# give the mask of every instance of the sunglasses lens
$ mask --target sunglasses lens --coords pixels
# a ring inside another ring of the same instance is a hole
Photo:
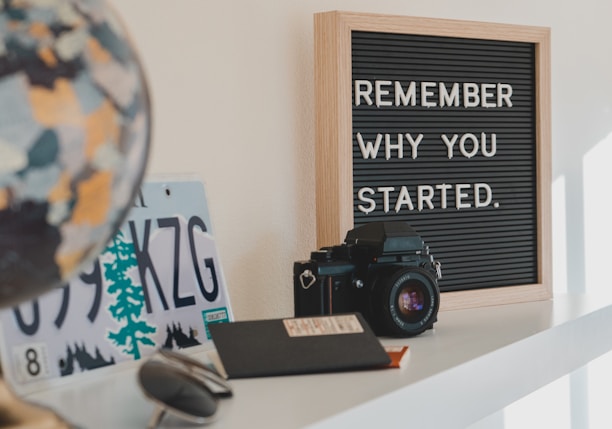
[[[175,368],[161,362],[148,361],[141,366],[139,372],[140,383],[144,391],[151,397],[169,408],[194,417],[203,418],[212,416],[217,411],[217,400],[206,386]]]

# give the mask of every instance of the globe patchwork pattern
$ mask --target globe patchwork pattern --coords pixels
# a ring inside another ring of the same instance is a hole
[[[93,0],[71,1],[0,0],[0,302],[2,306],[36,295],[45,289],[61,285],[87,261],[96,257],[124,219],[142,179],[147,159],[150,134],[150,105],[146,86],[139,61],[117,17],[113,15],[104,1]]]

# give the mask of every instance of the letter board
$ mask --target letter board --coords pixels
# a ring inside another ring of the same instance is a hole
[[[372,221],[404,220],[416,228],[443,266],[442,309],[447,309],[549,298],[551,294],[550,169],[550,123],[549,32],[548,28],[339,12],[315,14],[315,47],[317,207],[317,238],[319,246],[339,244],[349,228]]]

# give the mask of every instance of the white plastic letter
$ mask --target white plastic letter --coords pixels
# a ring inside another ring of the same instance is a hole
[[[398,159],[403,159],[403,138],[402,134],[398,134],[398,142],[394,144],[391,143],[391,139],[390,134],[385,134],[385,154],[387,160],[391,159],[391,150],[396,149],[398,153],[397,155]]]
[[[370,81],[364,80],[355,80],[354,86],[355,86],[354,90],[355,94],[355,106],[360,106],[361,102],[362,97],[369,106],[373,104],[371,97],[372,89],[372,85]]]
[[[487,138],[485,132],[481,133],[481,148],[482,154],[486,157],[491,157],[495,156],[496,152],[496,134],[494,133],[491,134],[491,146],[489,151],[487,148]]]
[[[423,138],[424,134],[419,134],[416,139],[415,141],[410,133],[406,133],[405,135],[409,142],[411,146],[412,150],[412,159],[416,159],[417,157],[417,152],[418,146],[421,142]]]
[[[370,158],[375,159],[381,144],[383,135],[379,133],[376,138],[376,140],[374,144],[370,141],[365,142],[360,132],[356,136],[358,144],[360,148],[363,159],[368,159]]]
[[[452,140],[449,141],[447,136],[444,134],[442,134],[441,137],[447,147],[447,155],[448,159],[452,159],[453,157],[453,148],[458,138],[458,135],[456,134],[453,135]]]
[[[507,107],[512,107],[511,97],[513,93],[513,87],[509,84],[505,84],[499,83],[497,87],[497,104],[499,108],[505,103]]]
[[[487,108],[496,107],[497,105],[495,101],[489,101],[488,99],[492,98],[495,100],[495,95],[493,90],[496,86],[495,84],[485,83],[481,83],[481,106]]]
[[[479,88],[478,84],[474,83],[463,83],[463,97],[464,101],[463,103],[465,108],[472,107],[477,107],[480,105]]]
[[[377,191],[383,193],[383,209],[385,213],[389,213],[389,193],[395,190],[395,187],[394,187],[388,186],[390,187],[379,187],[378,186]]]
[[[371,188],[365,187],[358,190],[358,200],[369,204],[366,206],[359,203],[358,208],[362,213],[368,214],[376,209],[376,203],[374,199],[368,198],[365,194],[373,195],[376,192]]]
[[[476,208],[485,207],[491,203],[492,199],[492,193],[491,189],[489,185],[485,183],[476,183],[474,186],[474,203]],[[481,190],[484,190],[485,196],[484,200],[481,199]]]
[[[434,95],[434,92],[429,89],[432,88],[436,86],[436,82],[421,82],[421,106],[426,107],[434,107],[436,106],[436,102],[427,100],[429,96],[430,97]]]
[[[441,107],[447,106],[451,106],[458,107],[460,102],[459,95],[459,83],[453,83],[451,91],[449,95],[446,86],[443,82],[439,82],[439,103]]]
[[[436,184],[436,189],[440,190],[441,206],[442,210],[447,208],[447,190],[451,189],[452,187],[451,185],[447,184],[438,184],[437,186]]]
[[[479,149],[479,145],[477,137],[473,133],[468,133],[461,136],[459,144],[459,148],[461,153],[467,158],[471,158],[476,155]],[[471,152],[467,152],[465,146],[466,140],[470,139],[473,145]]]
[[[408,105],[415,106],[416,104],[416,86],[414,81],[410,82],[405,93],[399,81],[395,81],[395,106],[401,106],[399,105],[408,106]]]
[[[422,211],[424,207],[424,202],[430,210],[434,208],[432,201],[434,194],[434,188],[429,185],[419,185],[417,188],[417,206],[419,211]]]
[[[403,205],[407,205],[408,209],[410,210],[414,210],[414,206],[411,200],[409,192],[406,186],[402,186],[397,200],[395,206],[395,211],[396,213],[400,211]]]
[[[470,187],[470,185],[468,184],[456,184],[455,187],[455,195],[456,207],[458,210],[471,207],[471,203],[465,203],[464,204],[463,199],[468,197],[469,196],[466,192],[462,192],[466,189]]]
[[[391,81],[383,80],[375,80],[375,98],[377,107],[386,106],[391,106],[392,102],[388,100],[383,100],[381,96],[385,96],[389,95],[389,90],[382,87],[391,85]]]

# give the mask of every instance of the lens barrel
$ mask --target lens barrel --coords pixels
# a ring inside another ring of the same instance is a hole
[[[378,335],[384,335],[406,337],[417,335],[432,327],[436,319],[440,301],[440,296],[437,281],[433,275],[426,270],[418,267],[406,267],[393,270],[386,270],[380,274],[374,283],[370,298],[371,306],[371,313]]]

